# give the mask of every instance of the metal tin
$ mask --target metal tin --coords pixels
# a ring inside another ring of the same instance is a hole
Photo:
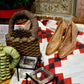
[[[30,75],[34,80],[38,82],[38,84],[44,84],[48,82],[54,78],[54,75],[50,72],[44,68],[42,67],[40,68],[39,69],[34,71],[35,72],[30,73]],[[35,84],[33,80],[32,84]]]
[[[20,64],[19,62],[20,67],[26,68],[30,68],[34,69],[36,65],[37,61],[37,58],[36,57],[24,56],[23,57],[20,62]]]

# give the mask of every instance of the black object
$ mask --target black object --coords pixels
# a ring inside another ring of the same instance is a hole
[[[28,78],[31,78],[36,84],[40,84],[35,80],[31,77],[31,76],[26,73],[26,78],[25,76],[26,82],[26,84],[28,84]],[[44,84],[47,84],[53,81],[56,81],[57,84],[58,79],[59,78],[54,75],[53,79],[49,81],[46,83]]]
[[[37,58],[37,62],[34,69],[32,68],[20,67],[18,63],[18,66],[16,67],[17,69],[17,79],[19,82],[19,73],[18,69],[25,69],[32,70],[36,70],[36,69],[41,67],[40,64],[41,60],[38,56]]]
[[[28,78],[31,78],[36,84],[40,84],[38,82],[34,80],[31,76],[26,73],[26,78],[25,76],[26,82],[26,84],[28,84]]]

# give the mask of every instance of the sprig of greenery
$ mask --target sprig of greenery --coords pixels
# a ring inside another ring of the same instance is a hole
[[[19,6],[25,4],[23,3],[27,3],[31,0],[0,0],[0,6],[2,7],[6,7],[6,9],[13,9],[19,7]]]

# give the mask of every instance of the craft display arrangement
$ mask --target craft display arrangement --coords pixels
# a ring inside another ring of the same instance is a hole
[[[31,84],[29,83],[34,84],[45,84],[55,81],[57,82],[57,77],[53,74],[43,67],[40,66],[41,61],[39,58],[38,61],[35,57],[25,56],[27,57],[24,56],[20,62],[19,66],[20,64],[20,67],[17,67],[17,79],[19,82],[21,78],[25,77],[26,81],[26,84]],[[33,71],[29,74],[28,75],[28,70],[35,70]],[[28,81],[28,79],[29,78],[32,80]],[[20,73],[18,69],[20,68]],[[25,61],[25,60],[29,60],[30,61]],[[33,68],[32,66],[33,63]],[[24,62],[25,62],[25,63],[24,64]],[[26,62],[27,62],[27,63],[26,64]],[[32,63],[32,64],[31,65],[31,63]],[[23,73],[22,74],[22,72],[23,72]],[[20,77],[19,78],[19,76],[20,76]]]
[[[10,82],[10,84],[14,84],[14,82],[22,84],[29,84],[30,82],[33,84],[41,84],[45,83],[46,84],[50,82],[52,83],[50,84],[72,84],[77,83],[81,84],[83,83],[83,79],[82,78],[84,77],[83,72],[84,71],[82,67],[83,67],[84,61],[83,62],[84,54],[84,41],[80,38],[84,38],[84,32],[82,31],[78,31],[80,30],[76,24],[72,21],[71,20],[69,24],[66,24],[64,20],[61,18],[55,17],[41,16],[34,16],[29,12],[25,10],[21,11],[20,11],[14,14],[10,20],[9,25],[9,32],[6,36],[6,39],[7,45],[14,46],[14,47],[20,54],[20,56],[19,55],[18,53],[16,57],[16,54],[14,54],[18,52],[11,53],[10,55],[14,55],[12,57],[18,58],[18,57],[21,57],[21,59],[19,63],[19,66],[17,66],[17,69],[12,78]],[[14,30],[14,24],[16,20],[17,20],[19,16],[21,17],[25,17],[31,21],[31,26],[30,30],[25,30],[21,29],[17,30]],[[7,49],[10,53],[12,49],[13,51],[12,47],[8,47],[4,50],[8,55],[9,53],[6,52]],[[0,58],[1,56],[0,60],[4,55],[4,53],[1,53]],[[16,66],[12,64],[11,63],[11,67],[13,68]],[[17,65],[15,58],[13,62],[15,62]],[[81,63],[79,63],[79,60],[81,60]],[[40,59],[38,63],[38,58]],[[40,68],[37,66],[40,65]],[[32,70],[32,72],[30,71],[28,70]],[[2,49],[1,47],[0,51]],[[80,73],[80,74],[77,73],[81,72]],[[0,77],[1,79],[1,74]],[[26,77],[25,79],[23,78]],[[30,78],[31,80],[28,79]],[[35,18],[37,17],[37,19]],[[18,60],[19,62],[19,59]]]
[[[38,19],[39,28],[38,37],[39,35],[40,50],[42,54],[42,60],[40,65],[56,76],[57,82],[56,80],[52,81],[51,84],[56,84],[56,81],[58,84],[62,83],[67,84],[77,83],[81,83],[80,84],[84,82],[82,81],[81,77],[83,77],[83,72],[77,69],[79,68],[83,70],[80,66],[83,66],[84,47],[82,46],[84,46],[82,42],[81,44],[82,40],[80,40],[80,38],[77,37],[81,37],[82,39],[84,34],[81,30],[77,35],[77,36],[76,40],[77,39],[76,46],[75,50],[70,54],[68,56],[61,59],[58,57],[58,53],[57,51],[50,55],[46,55],[46,48],[48,44],[48,43],[53,35],[56,27],[58,26],[59,22],[54,20],[40,19]],[[14,82],[13,81],[14,79],[17,83],[18,82],[17,80],[17,76],[14,75],[11,80],[10,84]],[[22,78],[21,77],[19,82],[23,84],[26,83],[26,79]],[[30,71],[28,69],[28,71],[26,70],[21,70],[26,73]],[[80,65],[78,60],[80,59],[82,63]],[[75,72],[78,72],[76,73],[80,72],[80,74],[78,74],[77,73],[75,77],[74,74],[75,76]],[[28,80],[28,84],[30,82],[29,78]],[[73,79],[76,77],[77,80]],[[51,25],[54,25],[52,28]],[[30,72],[31,73],[34,71]],[[80,77],[78,76],[80,75]],[[79,31],[79,28],[78,29]],[[79,79],[81,80],[78,80]]]
[[[78,29],[79,33],[77,34],[76,43],[76,47],[74,51],[73,49],[73,52],[66,57],[65,57],[61,59],[60,59],[58,54],[58,50],[54,52],[54,53],[50,55],[46,55],[46,48],[48,44],[54,33],[53,29],[51,27],[52,21],[54,26],[54,21],[52,20],[53,21],[49,20],[43,20],[45,19],[39,21],[39,33],[38,33],[40,38],[39,41],[40,41],[41,51],[43,58],[42,57],[43,62],[43,66],[48,70],[54,74],[58,77],[58,84],[61,82],[62,83],[67,84],[71,83],[70,84],[74,83],[78,83],[82,84],[83,83],[83,79],[80,78],[83,77],[84,77],[82,74],[84,72],[80,72],[84,70],[84,69],[82,69],[83,64],[81,64],[79,60],[80,59],[82,63],[84,63],[82,59],[83,59],[84,55],[84,39],[83,41],[84,35],[84,25],[81,26],[80,24],[80,28],[78,25]],[[55,20],[55,25],[59,26],[58,25],[58,22],[56,21]],[[56,82],[51,83],[54,84],[56,84]],[[80,70],[78,69],[79,67],[80,69]],[[49,25],[50,23],[50,27]],[[67,47],[66,49],[68,49]],[[42,23],[44,24],[41,24]],[[79,31],[80,30],[82,31]]]

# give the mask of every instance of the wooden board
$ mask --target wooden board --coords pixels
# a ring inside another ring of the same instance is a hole
[[[77,11],[77,17],[79,18],[83,18],[84,20],[84,0],[78,0]]]
[[[68,16],[73,15],[76,13],[75,10],[76,6],[75,8],[76,4],[76,1],[78,0],[35,0],[33,7],[32,11],[33,9],[34,11],[34,7],[35,8],[36,13],[41,14],[48,14],[61,15],[70,15]]]
[[[0,84],[9,84],[11,79],[8,80],[4,81]]]
[[[0,83],[1,84],[9,84],[11,80],[12,76],[11,78]],[[14,73],[16,69],[15,67],[14,71]]]

